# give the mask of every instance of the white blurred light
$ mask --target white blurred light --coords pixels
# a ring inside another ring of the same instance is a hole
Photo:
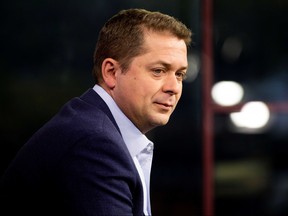
[[[269,120],[270,116],[270,112],[266,104],[262,102],[256,101],[252,102],[249,102],[245,104],[242,108],[240,112],[231,113],[230,116],[231,121],[233,122],[235,126],[242,128],[251,129],[260,129],[266,126]]]
[[[243,97],[244,91],[242,86],[236,82],[232,81],[223,81],[216,83],[212,88],[212,92],[211,92],[214,102],[222,106],[230,106],[238,104],[242,99]]]

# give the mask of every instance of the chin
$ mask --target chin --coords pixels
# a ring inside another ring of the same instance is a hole
[[[163,126],[167,124],[169,120],[169,118],[162,118],[164,119],[160,119],[156,122],[155,123],[159,126]]]
[[[151,116],[150,117],[150,121],[151,125],[155,126],[154,127],[166,125],[168,123],[170,116],[171,115],[164,114],[160,114],[159,116],[159,112],[157,115]]]

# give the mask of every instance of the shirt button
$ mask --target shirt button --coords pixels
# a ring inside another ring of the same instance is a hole
[[[153,145],[150,143],[149,143],[146,149],[149,153],[153,151]]]

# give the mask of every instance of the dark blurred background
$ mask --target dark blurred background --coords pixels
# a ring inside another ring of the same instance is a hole
[[[0,2],[1,31],[0,50],[0,129],[1,133],[0,156],[1,160],[0,169],[2,174],[16,153],[32,134],[54,115],[67,100],[80,95],[88,88],[93,86],[92,71],[92,57],[99,30],[106,20],[121,9],[137,7],[164,12],[176,17],[192,29],[194,42],[189,54],[190,68],[188,80],[184,84],[183,95],[176,110],[167,125],[156,129],[148,134],[155,144],[155,149],[151,184],[152,206],[155,216],[184,215],[198,216],[203,215],[203,161],[202,116],[203,112],[202,99],[202,77],[201,65],[206,63],[201,61],[203,43],[202,39],[203,19],[202,14],[203,2],[199,0],[171,0],[167,1],[155,0],[84,0],[80,1],[46,0],[15,0]],[[232,80],[241,84],[245,91],[242,102],[255,100],[270,103],[273,107],[288,101],[288,0],[213,0],[213,37],[214,63],[213,72],[214,82],[225,80]],[[288,164],[286,159],[288,155],[288,109],[276,109],[270,114],[269,127],[257,132],[246,132],[235,130],[229,118],[229,111],[214,114],[214,132],[213,136],[214,154],[214,195],[215,216],[281,216],[288,215]]]

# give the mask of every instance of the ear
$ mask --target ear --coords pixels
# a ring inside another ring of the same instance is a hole
[[[116,71],[120,69],[120,65],[119,65],[118,61],[115,60],[111,58],[105,58],[102,64],[102,72],[103,80],[106,85],[109,89],[113,89],[115,87],[116,81]]]

